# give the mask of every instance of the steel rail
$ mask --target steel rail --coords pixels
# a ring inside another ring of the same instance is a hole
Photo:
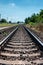
[[[5,31],[5,30],[10,29],[14,27],[17,27],[15,26],[9,26],[11,27],[1,28],[0,30],[0,34]]]
[[[0,49],[7,41],[8,43],[8,41],[17,30],[18,29],[18,25],[11,33],[0,42]]]
[[[41,48],[39,49],[43,50],[43,42],[37,38],[33,32],[31,31],[30,30],[30,29],[24,26],[25,30],[29,33],[34,40],[36,43],[37,41],[37,45]]]

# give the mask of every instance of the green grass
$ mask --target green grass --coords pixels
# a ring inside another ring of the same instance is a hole
[[[16,24],[5,23],[0,23],[0,27],[12,26],[18,25]]]

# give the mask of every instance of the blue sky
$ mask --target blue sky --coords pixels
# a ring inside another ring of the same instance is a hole
[[[8,20],[8,21],[11,20],[13,22],[15,22],[19,20],[20,21],[24,21],[25,18],[32,15],[34,13],[36,13],[40,12],[40,9],[43,9],[43,0],[0,0],[0,10],[1,18],[4,18]]]

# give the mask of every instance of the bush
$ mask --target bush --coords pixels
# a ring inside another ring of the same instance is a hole
[[[1,19],[0,23],[7,23],[6,19]]]

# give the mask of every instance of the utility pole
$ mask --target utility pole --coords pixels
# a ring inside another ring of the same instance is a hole
[[[7,18],[7,23],[8,21],[8,16]]]
[[[8,22],[8,18],[7,16],[7,20]]]

